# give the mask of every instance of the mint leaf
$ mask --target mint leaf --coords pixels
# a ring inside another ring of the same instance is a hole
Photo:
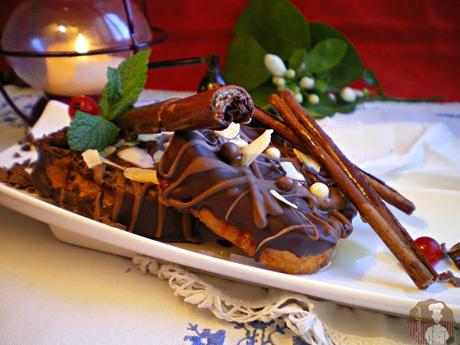
[[[113,142],[118,135],[119,129],[115,124],[101,116],[96,116],[79,111],[77,111],[75,116],[72,120],[68,129],[67,136],[68,144],[71,150],[78,152],[82,152],[91,149],[102,150]]]
[[[115,70],[112,69],[108,70],[108,82],[103,91],[102,97],[99,105],[104,118],[111,120],[117,117],[136,102],[144,87],[147,77],[148,58],[150,54],[150,50],[145,50],[135,54],[120,64],[120,66]]]
[[[120,73],[115,69],[111,67],[108,67],[107,74],[107,83],[104,88],[102,92],[101,98],[99,103],[99,107],[101,114],[104,118],[110,118],[111,106],[112,105],[120,100],[122,96],[122,81]]]
[[[295,49],[302,48],[310,48],[310,35],[309,28],[301,12],[286,0],[251,0],[239,18],[235,26],[233,31],[235,35],[250,35],[254,37],[260,45],[266,49],[269,53],[278,55],[284,60],[288,60]]]
[[[328,70],[339,64],[343,57],[345,53],[347,48],[347,44],[343,41],[339,39],[332,38],[323,40],[318,43],[309,51],[308,51],[305,59],[306,61],[306,70],[311,73],[319,72],[323,72]]]
[[[272,76],[266,68],[264,64],[264,57],[266,52],[252,36],[246,35],[234,37],[227,54],[224,75],[225,80],[230,84],[238,84],[247,89],[253,89],[266,81]]]
[[[319,23],[310,23],[310,29],[313,41],[316,43],[329,38],[335,38],[343,40],[348,45],[344,56],[339,64],[330,70],[330,77],[328,81],[331,86],[337,87],[341,87],[349,84],[361,77],[364,71],[364,66],[358,54],[352,45],[345,36],[333,28],[325,24]]]

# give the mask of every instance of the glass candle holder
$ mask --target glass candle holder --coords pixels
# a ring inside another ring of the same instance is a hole
[[[9,63],[20,78],[33,87],[41,89],[50,94],[59,96],[94,95],[100,94],[106,82],[106,72],[108,67],[116,67],[135,50],[152,44],[152,32],[148,22],[136,5],[127,0],[29,0],[18,6],[7,21],[2,36],[2,51],[7,57]]]

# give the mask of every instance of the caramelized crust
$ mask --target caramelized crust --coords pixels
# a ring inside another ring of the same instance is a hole
[[[307,256],[299,257],[291,252],[283,250],[283,251],[270,248],[264,248],[260,255],[259,261],[272,269],[291,274],[308,274],[316,272],[329,264],[334,254],[335,248],[331,248],[316,256]],[[215,217],[211,211],[205,208],[199,210],[191,209],[191,213],[206,225],[210,229],[215,233],[229,241],[252,257],[255,255],[256,244],[249,231],[243,229],[232,225]]]

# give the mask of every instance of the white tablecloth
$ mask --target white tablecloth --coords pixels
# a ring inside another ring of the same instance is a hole
[[[167,282],[142,274],[132,267],[131,260],[62,243],[54,238],[46,225],[0,206],[0,344],[14,345],[45,344],[216,344],[289,344],[298,345],[306,343],[279,323],[263,324],[257,322],[245,325],[232,324],[216,319],[210,312],[185,303],[171,292]],[[430,187],[460,189],[460,104],[431,105],[387,103],[371,103],[363,106],[352,115],[342,115],[323,120],[322,124],[351,158],[371,172],[402,184],[423,183]],[[331,330],[338,344],[415,344],[408,331],[406,319],[337,305],[326,301],[315,301],[315,311]],[[10,120],[0,124],[0,150],[19,138],[23,132],[18,121]],[[257,295],[257,289],[240,283],[226,282],[235,291],[252,291]],[[156,91],[144,94],[147,99],[164,97],[165,93]],[[404,143],[394,134],[401,130],[407,131]],[[378,146],[369,147],[369,143],[379,143]],[[392,135],[388,125],[395,129]],[[0,104],[3,113],[8,111]],[[350,134],[355,140],[350,143]]]

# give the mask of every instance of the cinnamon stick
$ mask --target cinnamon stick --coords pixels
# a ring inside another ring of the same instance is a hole
[[[156,133],[163,131],[185,131],[205,128],[216,129],[221,129],[227,126],[232,122],[248,122],[251,118],[253,112],[254,106],[252,99],[248,92],[239,86],[234,86],[230,85],[210,90],[193,95],[189,97],[172,99],[161,102],[134,108],[127,111],[117,120],[117,124],[125,131],[129,133],[141,134]]]
[[[302,108],[296,101],[287,103],[277,95],[272,95],[269,100],[271,104],[280,114],[292,130],[310,151],[326,168],[348,198],[354,203],[361,215],[371,226],[397,258],[416,285],[422,289],[427,287],[437,279],[437,274],[407,233],[379,198],[373,189],[368,186],[361,174],[357,173],[353,166],[343,155],[331,149],[323,147],[322,142],[317,136],[318,130],[313,128],[307,121],[303,121],[300,112]],[[290,101],[286,94],[281,95]]]
[[[356,167],[363,175],[366,180],[379,195],[384,200],[407,214],[411,214],[415,210],[415,205],[397,191],[372,175]],[[253,117],[263,124],[273,129],[287,140],[296,148],[301,151],[305,151],[305,146],[292,131],[291,129],[260,108],[255,107]]]

